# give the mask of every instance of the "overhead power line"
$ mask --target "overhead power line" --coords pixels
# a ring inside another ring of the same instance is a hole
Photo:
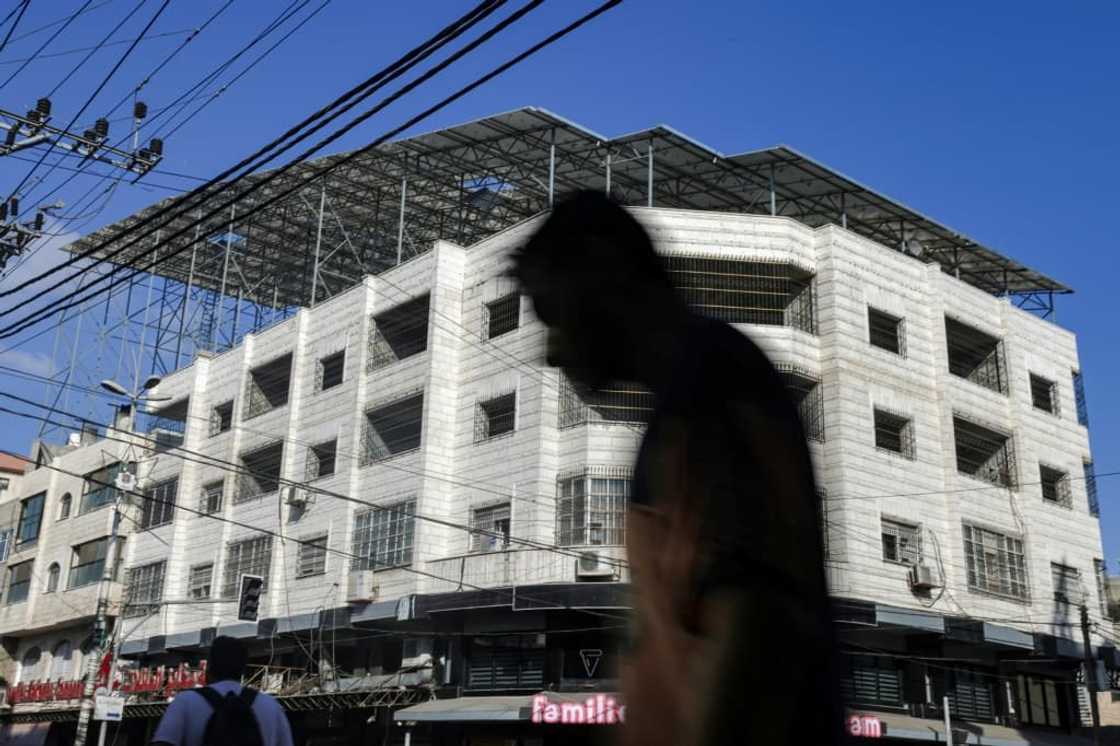
[[[8,60],[0,60],[0,65],[12,65],[73,55],[126,44],[139,41],[148,41],[175,36],[189,35],[195,32],[192,28],[173,31],[163,32],[146,36],[119,40],[93,46],[76,48],[47,54],[38,54],[23,58]]]
[[[23,0],[22,4],[18,7],[18,14],[10,27],[6,33],[2,42],[0,42],[0,53],[6,47],[19,24],[30,3],[30,0]],[[5,18],[5,22],[15,13],[15,9]]]
[[[0,86],[1,91],[18,76],[26,67],[33,60],[48,46],[80,15],[88,8],[92,0],[87,0],[85,4],[76,12],[58,22],[62,24],[60,28],[47,39],[35,52],[31,57],[27,58],[23,65],[9,75]]]

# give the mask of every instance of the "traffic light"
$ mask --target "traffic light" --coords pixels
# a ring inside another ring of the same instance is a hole
[[[263,577],[255,575],[241,575],[238,614],[238,621],[257,621],[259,604],[264,582]]]

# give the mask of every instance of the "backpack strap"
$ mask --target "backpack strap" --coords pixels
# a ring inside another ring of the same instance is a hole
[[[223,701],[223,697],[216,691],[209,687],[202,687],[187,690],[198,694],[204,698],[214,711],[219,708]]]
[[[251,709],[259,691],[249,687],[242,687],[240,694],[240,699],[244,702],[245,706]]]

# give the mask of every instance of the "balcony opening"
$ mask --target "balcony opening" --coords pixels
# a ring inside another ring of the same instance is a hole
[[[869,341],[871,345],[905,357],[904,319],[872,307],[868,307]]]
[[[189,406],[189,398],[184,398],[169,405],[159,408],[151,414],[148,423],[147,432],[150,439],[154,441],[153,446],[155,450],[160,451],[183,445]]]
[[[366,412],[363,428],[362,465],[366,465],[419,448],[421,444],[423,404],[423,392],[381,405]]]
[[[1030,372],[1029,376],[1032,404],[1034,408],[1053,414],[1059,414],[1059,405],[1056,386],[1055,382]]]
[[[239,485],[234,502],[241,503],[278,492],[283,453],[283,441],[278,441],[242,455],[240,459],[244,470],[237,477]]]
[[[212,408],[210,419],[209,435],[212,437],[228,431],[232,429],[233,409],[234,402],[231,400],[222,403]]]
[[[485,304],[484,325],[486,332],[486,339],[492,339],[517,329],[519,325],[520,307],[520,293],[514,292],[500,298],[489,303]]]
[[[976,328],[946,316],[945,321],[949,371],[953,374],[989,389],[1003,394],[1007,393],[1007,378],[1002,341]]]
[[[338,386],[343,383],[345,360],[345,349],[320,359],[317,366],[316,391],[321,392]]]
[[[307,448],[306,480],[309,481],[334,474],[336,469],[337,447],[337,438]]]
[[[1068,473],[1040,463],[1040,483],[1042,495],[1044,501],[1071,508],[1072,498]]]
[[[83,514],[100,508],[112,503],[115,497],[115,482],[118,475],[125,471],[135,474],[135,469],[131,469],[118,462],[107,465],[84,476],[83,483],[83,493],[79,506],[79,514]]]
[[[874,411],[874,423],[875,443],[877,448],[899,454],[909,459],[915,459],[912,420],[902,415],[877,408]]]
[[[244,417],[248,419],[258,416],[287,404],[291,378],[292,354],[288,353],[272,361],[256,367],[251,370],[246,402],[248,403]]]
[[[376,370],[421,353],[427,350],[430,295],[426,294],[372,316],[370,329],[368,371]]]
[[[475,552],[498,551],[508,548],[509,544],[511,520],[511,503],[503,503],[495,505],[474,509],[471,516],[471,528],[470,551]]]
[[[601,389],[593,389],[573,381],[561,372],[558,427],[566,428],[591,422],[647,425],[654,409],[654,397],[651,392],[636,384],[630,383],[615,383]]]
[[[812,334],[816,333],[815,304],[812,273],[792,264],[779,262],[762,262],[687,256],[665,257],[666,268],[674,285],[687,304],[698,313],[733,324],[754,324],[792,327]]]
[[[823,411],[823,387],[818,380],[805,371],[789,366],[777,365],[787,390],[798,411],[807,439],[823,443],[825,439],[825,431]]]
[[[101,578],[105,570],[109,539],[106,537],[78,545],[73,547],[73,556],[69,573],[68,588],[75,588],[97,583]],[[120,544],[118,543],[116,564],[119,565],[122,554]],[[114,578],[116,573],[114,568]]]
[[[475,425],[475,442],[481,442],[515,430],[516,418],[516,392],[510,392],[479,403],[476,408]]]
[[[960,473],[1003,487],[1014,489],[1017,485],[1015,458],[1012,439],[1010,435],[980,425],[958,416],[953,417],[957,466]]]

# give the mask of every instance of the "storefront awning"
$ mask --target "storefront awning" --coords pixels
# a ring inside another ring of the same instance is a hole
[[[1035,728],[1019,729],[988,723],[979,723],[954,720],[952,726],[954,733],[954,743],[971,744],[977,746],[1089,746],[1091,739],[1050,729]],[[866,738],[875,738],[946,743],[943,721],[913,717],[902,713],[849,711],[849,724],[853,719],[860,720],[855,728],[867,728],[869,720],[876,721],[877,731],[858,734]]]

